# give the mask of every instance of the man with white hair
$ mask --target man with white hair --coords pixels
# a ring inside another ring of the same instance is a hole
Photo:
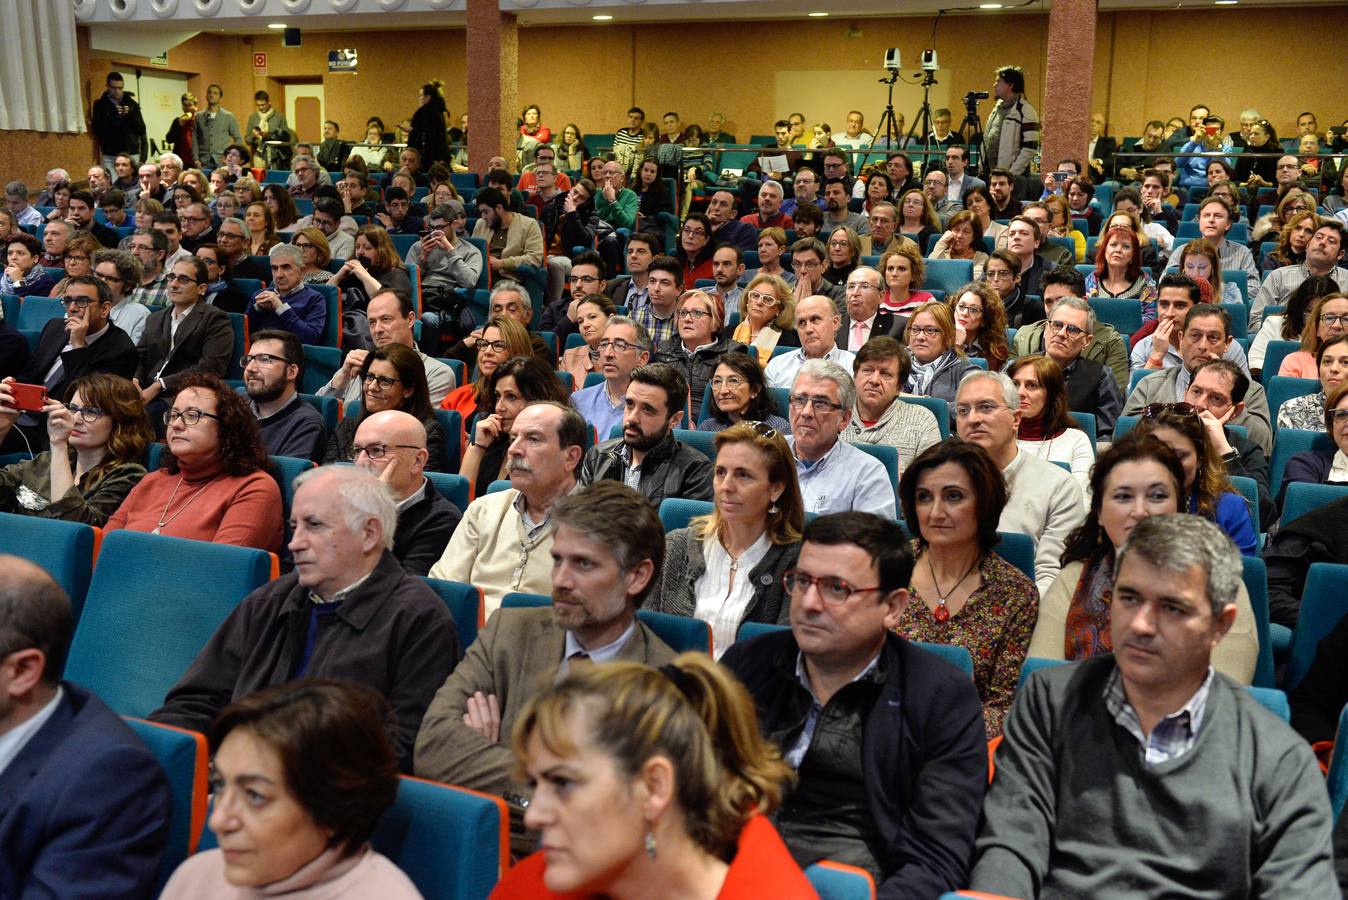
[[[1025,533],[1036,540],[1035,581],[1041,597],[1053,583],[1061,567],[1061,556],[1069,533],[1085,520],[1082,492],[1077,482],[1069,472],[1049,462],[1019,450],[1017,437],[1021,414],[1017,387],[1006,374],[976,370],[965,375],[958,389],[954,410],[959,437],[984,448],[1006,479],[1009,496],[999,521],[999,531]]]
[[[759,187],[757,199],[757,211],[741,217],[740,221],[748,224],[758,230],[770,227],[779,227],[785,230],[794,228],[793,218],[782,210],[784,199],[784,190],[779,182],[767,180]]]
[[[846,370],[828,359],[813,359],[804,363],[795,378],[789,397],[789,411],[792,433],[787,438],[795,457],[805,511],[821,515],[846,511],[870,512],[891,519],[896,518],[895,489],[879,460],[839,438],[850,423],[856,400],[855,385]]]
[[[445,603],[419,578],[406,573],[392,552],[398,510],[389,488],[371,473],[351,466],[325,466],[299,475],[291,512],[293,571],[247,595],[229,615],[166,697],[165,704],[148,717],[153,721],[204,732],[228,703],[267,687],[306,677],[346,679],[361,682],[385,695],[396,714],[396,731],[391,735],[405,771],[410,769],[413,742],[428,704],[460,658],[458,635]]]
[[[184,168],[183,159],[172,151],[161,154],[158,161],[161,175],[161,182],[166,192],[176,187]]]
[[[36,200],[36,206],[55,206],[55,191],[60,187],[70,187],[70,174],[63,168],[52,168],[46,173],[44,190],[40,192]]]
[[[101,206],[103,195],[112,187],[111,174],[103,165],[93,165],[87,170],[86,177],[88,184],[88,190],[94,197],[97,203]]]
[[[304,344],[319,345],[324,333],[327,318],[326,299],[322,293],[304,283],[302,249],[293,244],[281,243],[271,249],[272,284],[259,291],[250,299],[246,312],[251,330],[278,329],[294,333]]]
[[[462,511],[442,495],[424,474],[428,455],[426,428],[416,417],[400,410],[391,409],[376,413],[363,420],[357,429],[352,449],[355,465],[377,476],[392,492],[399,513],[392,552],[410,575],[426,575],[433,564],[440,559],[462,517]]]

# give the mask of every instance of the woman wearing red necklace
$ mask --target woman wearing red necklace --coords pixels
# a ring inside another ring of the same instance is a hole
[[[166,415],[167,452],[161,468],[142,479],[107,522],[106,530],[126,529],[183,538],[260,548],[278,554],[282,543],[282,503],[279,487],[268,471],[270,464],[256,420],[244,399],[213,374],[197,373],[181,379],[179,391]]]
[[[901,478],[899,492],[906,527],[913,536],[916,559],[910,590],[912,595],[896,630],[909,639],[962,646],[971,653],[988,739],[1002,734],[1002,723],[1012,700],[1038,614],[1038,592],[1032,580],[994,552],[997,524],[1008,497],[1004,479],[985,449],[954,437],[927,449],[910,464]]]

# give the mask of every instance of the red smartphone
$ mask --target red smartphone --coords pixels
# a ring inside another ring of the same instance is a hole
[[[12,383],[10,387],[14,400],[15,409],[25,412],[41,412],[44,407],[48,389],[43,385],[38,385],[18,383]]]
[[[1221,127],[1214,125],[1210,125],[1205,127],[1206,135],[1211,136],[1215,136],[1219,131]]]

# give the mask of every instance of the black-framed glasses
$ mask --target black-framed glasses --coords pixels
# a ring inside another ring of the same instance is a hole
[[[86,309],[91,303],[96,302],[86,297],[68,295],[60,298],[60,302],[65,306],[73,306],[79,309]]]
[[[1327,418],[1336,425],[1341,425],[1348,421],[1348,408],[1337,408],[1327,412]]]
[[[586,284],[586,285],[598,283],[601,279],[595,276],[589,275],[571,275],[569,278],[570,283],[575,284]]]
[[[676,311],[676,317],[679,318],[698,320],[711,317],[711,313],[701,309],[687,308]]]
[[[818,396],[811,397],[805,394],[789,394],[788,401],[790,407],[797,410],[802,410],[808,405],[819,411],[826,412],[840,411],[844,409],[842,405],[832,401],[827,398]]]
[[[909,335],[917,334],[929,337],[934,337],[939,335],[943,332],[938,326],[910,326],[907,330]]]
[[[80,419],[86,424],[90,424],[95,422],[105,414],[105,410],[97,407],[86,406],[82,406],[67,402],[66,407],[72,414]]]
[[[826,604],[836,606],[845,604],[852,595],[882,590],[880,586],[862,588],[853,586],[843,578],[835,576],[813,576],[798,568],[793,567],[782,574],[782,586],[794,600],[806,595],[811,587],[817,587],[820,595]]]
[[[365,453],[368,458],[375,461],[382,460],[391,449],[408,449],[419,450],[423,448],[413,445],[386,445],[377,443],[368,445],[353,445],[352,449],[353,459],[357,458],[361,453]]]
[[[286,357],[263,353],[257,354],[246,354],[241,357],[239,362],[242,368],[247,368],[251,363],[255,362],[262,366],[270,366],[276,363],[289,365],[290,361]]]
[[[124,284],[124,280],[114,273],[115,274],[106,274],[95,271],[95,276],[106,282],[114,282],[118,284]]]
[[[1186,402],[1174,402],[1172,403],[1153,403],[1146,406],[1141,410],[1141,417],[1148,419],[1155,418],[1167,413],[1183,416],[1197,415],[1197,409],[1192,405]]]
[[[175,420],[181,419],[185,426],[192,427],[197,425],[203,417],[219,420],[218,415],[200,410],[196,408],[191,407],[182,410],[172,409],[168,410],[163,414],[164,424],[169,427]]]
[[[401,382],[400,378],[378,375],[371,373],[367,373],[363,378],[363,383],[368,386],[372,384],[377,384],[383,390],[391,389],[396,384]]]
[[[484,349],[490,349],[497,353],[504,352],[509,348],[507,342],[501,340],[493,341],[488,341],[482,340],[478,342],[478,347]]]
[[[1322,313],[1319,318],[1319,323],[1334,326],[1343,325],[1348,326],[1348,314],[1342,314]]]
[[[621,339],[601,339],[596,346],[598,350],[602,352],[611,348],[618,353],[622,353],[632,349],[639,349],[640,345]]]
[[[178,283],[183,283],[200,284],[199,280],[189,275],[177,273],[170,273],[165,276],[169,282]]]

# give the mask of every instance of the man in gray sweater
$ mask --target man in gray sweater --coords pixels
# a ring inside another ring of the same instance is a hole
[[[1018,897],[1339,898],[1331,854],[1332,817],[1323,778],[1308,744],[1242,688],[1212,669],[1209,656],[1234,622],[1242,569],[1238,552],[1217,526],[1196,515],[1170,514],[1148,518],[1137,524],[1119,553],[1111,605],[1081,626],[1108,630],[1115,655],[1039,671],[1026,682],[1009,714],[975,852],[971,889]]]

